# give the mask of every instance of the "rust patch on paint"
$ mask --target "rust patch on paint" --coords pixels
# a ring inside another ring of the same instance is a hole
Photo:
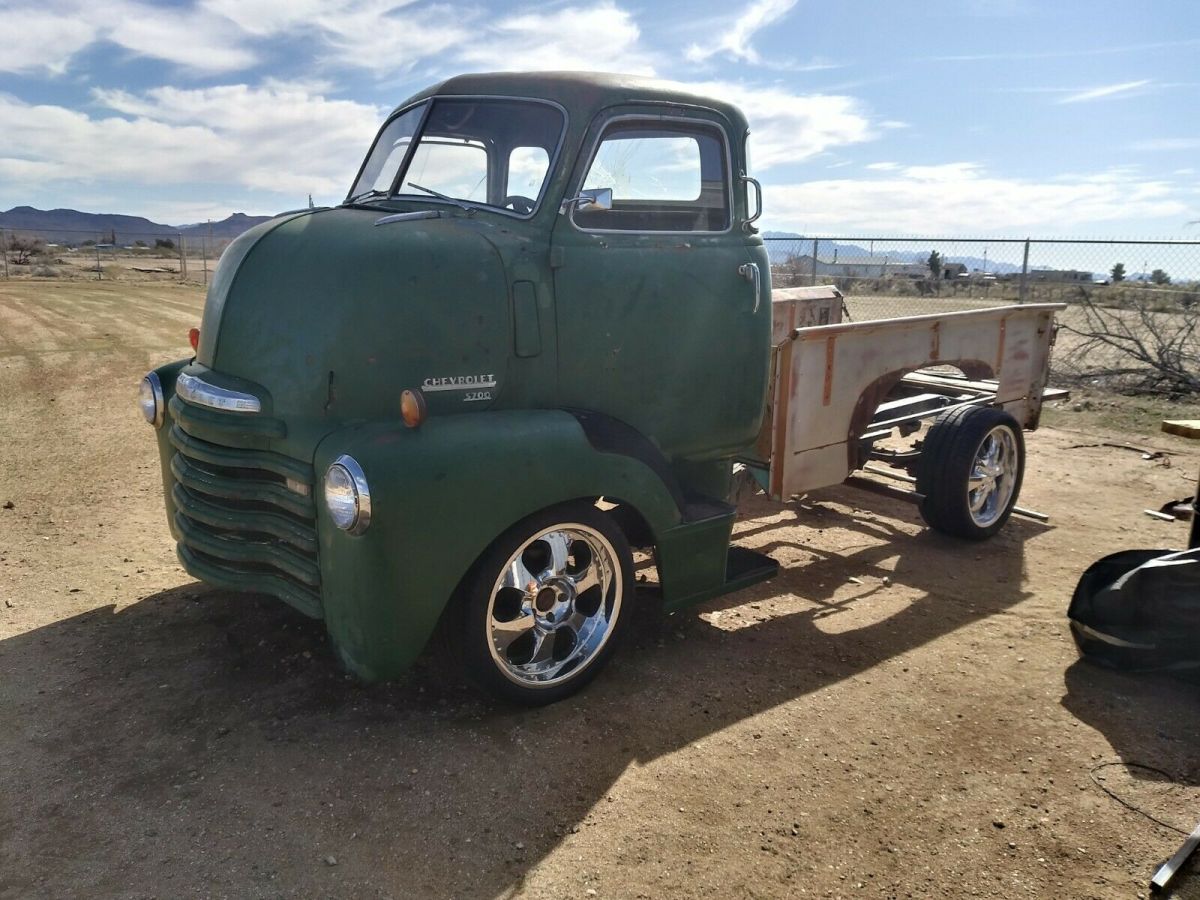
[[[836,335],[831,335],[826,339],[825,369],[823,395],[823,406],[830,406],[831,398],[835,353]]]
[[[1000,375],[1004,358],[1006,333],[1007,318],[1002,318],[999,323],[999,335],[998,348],[995,369],[997,377]]]

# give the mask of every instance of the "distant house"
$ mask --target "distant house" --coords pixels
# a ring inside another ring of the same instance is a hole
[[[968,269],[966,265],[962,263],[948,262],[942,262],[942,273],[941,277],[944,279],[953,279],[968,276]]]
[[[928,265],[924,263],[904,263],[890,260],[886,257],[877,255],[869,257],[845,257],[834,260],[817,259],[816,266],[817,277],[838,278],[866,278],[875,279],[898,278],[927,278],[931,275]],[[813,270],[813,263],[811,254],[791,258],[787,265],[798,274],[811,274]]]
[[[1094,279],[1094,273],[1077,270],[1062,270],[1047,268],[1036,268],[1028,271],[1026,280],[1040,282],[1076,283],[1092,283]]]

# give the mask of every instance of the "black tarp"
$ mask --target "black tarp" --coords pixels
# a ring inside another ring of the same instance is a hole
[[[1115,667],[1145,670],[1173,670],[1200,675],[1200,548],[1182,551],[1159,550],[1128,550],[1102,558],[1086,570],[1076,588],[1068,611],[1072,632],[1080,651],[1091,660]]]

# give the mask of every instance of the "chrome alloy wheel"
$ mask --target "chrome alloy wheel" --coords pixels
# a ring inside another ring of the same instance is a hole
[[[620,612],[624,586],[616,550],[606,537],[587,525],[563,522],[536,533],[513,553],[493,586],[487,612],[488,646],[493,660],[505,677],[524,687],[549,687],[579,673],[594,660],[609,639]]]
[[[987,527],[997,520],[1007,509],[1015,488],[1020,463],[1016,440],[1011,429],[1004,425],[998,425],[989,431],[977,449],[968,480],[968,505],[971,518],[977,526]]]

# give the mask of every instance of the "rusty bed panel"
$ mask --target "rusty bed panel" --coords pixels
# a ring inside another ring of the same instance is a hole
[[[776,347],[767,439],[759,439],[759,453],[770,454],[770,493],[776,500],[843,481],[856,466],[855,445],[877,404],[862,402],[865,395],[884,394],[906,374],[935,365],[955,365],[973,379],[994,379],[995,400],[1028,428],[1036,427],[1047,373],[1054,314],[1062,304],[1030,304],[914,317],[797,328]]]

